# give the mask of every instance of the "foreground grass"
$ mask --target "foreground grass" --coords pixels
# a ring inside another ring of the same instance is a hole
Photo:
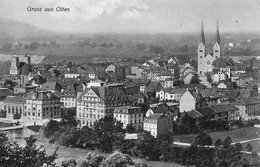
[[[222,139],[223,141],[226,137],[230,136],[232,138],[232,142],[237,142],[256,138],[260,138],[260,128],[248,127],[239,129],[232,130],[218,131],[208,132],[208,133],[211,137],[213,139],[213,143],[218,139]],[[189,134],[187,135],[178,135],[174,136],[174,141],[185,142],[189,143],[193,143],[195,139],[198,134]]]

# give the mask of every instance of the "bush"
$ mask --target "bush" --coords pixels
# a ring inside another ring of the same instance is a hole
[[[5,111],[3,110],[1,110],[0,113],[0,118],[6,118],[6,116],[7,116]]]
[[[212,145],[212,138],[207,134],[203,132],[200,132],[198,136],[196,137],[195,141],[195,145]]]
[[[251,144],[249,142],[246,146],[246,150],[250,152],[252,152],[253,148]]]
[[[13,116],[13,119],[20,119],[21,117],[21,113],[20,115],[17,111]]]
[[[125,167],[129,165],[134,165],[134,163],[131,159],[127,154],[124,154],[120,152],[115,152],[112,154],[103,161],[102,164],[103,167]]]

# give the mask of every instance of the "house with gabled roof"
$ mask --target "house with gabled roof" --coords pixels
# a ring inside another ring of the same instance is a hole
[[[183,95],[181,97],[179,101],[180,105],[180,112],[185,112],[193,110],[202,106],[202,101],[203,97],[201,93],[197,90],[199,89],[191,90],[187,89]]]
[[[150,132],[154,137],[157,137],[161,135],[171,133],[173,130],[173,124],[170,118],[166,116],[159,113],[155,113],[157,114],[148,115],[150,116],[144,118],[143,129]]]

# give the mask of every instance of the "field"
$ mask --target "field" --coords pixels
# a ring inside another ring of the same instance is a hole
[[[208,133],[211,137],[213,139],[213,143],[218,139],[222,139],[223,141],[226,137],[230,136],[232,138],[232,142],[237,142],[251,139],[260,138],[260,128],[248,127],[246,128],[244,128],[232,130],[223,131],[209,132]],[[185,142],[189,143],[193,143],[195,138],[196,138],[197,134],[191,134],[187,135],[178,135],[174,136],[174,141]],[[260,140],[258,141],[251,142],[254,150],[257,150],[259,145],[260,145]]]

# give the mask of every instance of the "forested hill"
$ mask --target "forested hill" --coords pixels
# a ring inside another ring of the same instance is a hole
[[[19,39],[30,36],[42,36],[51,35],[52,33],[52,32],[45,30],[42,29],[35,26],[17,21],[10,20],[0,17],[0,42],[12,42],[17,39]]]

